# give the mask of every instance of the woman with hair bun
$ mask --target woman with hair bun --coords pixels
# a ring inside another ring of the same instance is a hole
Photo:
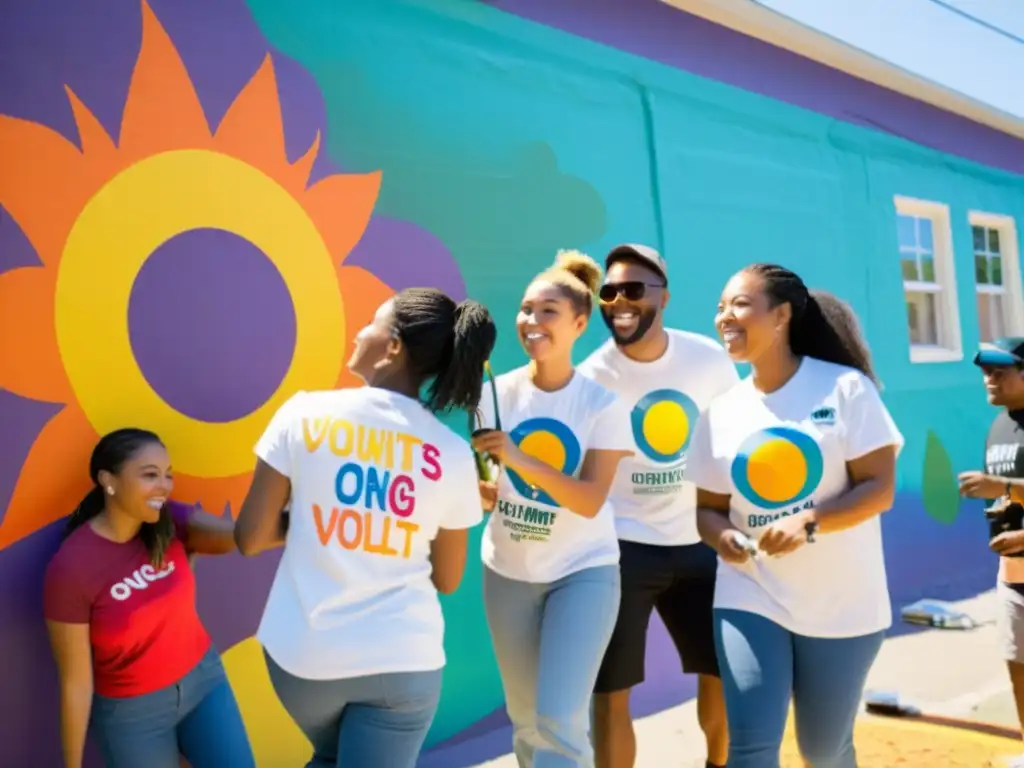
[[[455,408],[474,412],[480,399],[485,366],[496,340],[496,328],[486,308],[474,301],[457,302],[436,289],[410,288],[382,304],[371,322],[358,333],[348,367],[367,387],[299,393],[281,407],[255,447],[258,460],[252,484],[237,521],[236,539],[242,554],[253,555],[274,544],[289,506],[284,552],[257,632],[273,685],[281,703],[314,747],[308,767],[414,768],[439,703],[445,656],[443,644],[445,626],[438,593],[452,594],[462,582],[469,530],[483,519],[475,458],[465,439],[445,426],[435,414]]]
[[[612,511],[605,501],[619,462],[633,452],[628,415],[614,393],[575,371],[572,362],[573,345],[586,329],[602,274],[598,264],[581,252],[560,251],[554,265],[537,276],[527,287],[516,320],[518,338],[531,361],[526,365],[496,378],[498,414],[511,431],[480,430],[473,440],[475,450],[492,456],[504,469],[496,485],[484,493],[494,511],[485,530],[482,548],[486,613],[505,693],[507,710],[514,727],[513,746],[520,767],[593,766],[593,750],[589,739],[590,703],[598,671],[615,623],[620,596],[619,551]],[[492,402],[486,398],[481,407],[483,424],[497,424]]]

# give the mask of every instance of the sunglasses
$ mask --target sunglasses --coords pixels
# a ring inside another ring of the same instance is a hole
[[[650,284],[639,281],[625,281],[617,283],[606,283],[599,288],[598,296],[600,301],[604,303],[613,303],[620,294],[625,300],[634,302],[642,299],[647,294],[647,288],[664,288],[664,284]]]
[[[482,413],[478,410],[469,413],[469,431],[473,437],[480,433],[494,430],[501,431],[501,422],[495,377],[489,363],[484,363],[484,370],[488,378],[492,400],[493,409],[495,416],[495,425],[491,427],[485,427],[482,422]],[[491,470],[500,468],[500,464],[488,454],[482,454],[473,450],[479,480],[489,482],[496,478],[497,472]]]

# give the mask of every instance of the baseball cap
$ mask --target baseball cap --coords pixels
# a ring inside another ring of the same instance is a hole
[[[974,364],[978,366],[1003,367],[1012,366],[1024,366],[1024,337],[1004,337],[989,343],[982,343],[974,358]]]
[[[668,284],[667,263],[657,250],[641,244],[621,244],[612,249],[606,257],[605,262],[606,269],[616,261],[624,259],[635,259],[654,269]]]

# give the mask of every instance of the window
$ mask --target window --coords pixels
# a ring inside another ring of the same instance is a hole
[[[974,268],[980,341],[985,342],[1007,335],[1016,335],[1024,332],[1024,317],[1021,317],[1022,307],[1020,267],[1017,249],[1017,238],[1013,218],[973,212],[969,216],[972,231]]]
[[[938,203],[895,197],[898,250],[905,297],[911,361],[916,362],[947,362],[963,359],[948,207]]]

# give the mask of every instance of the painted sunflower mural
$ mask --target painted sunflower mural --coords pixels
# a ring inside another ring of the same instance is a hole
[[[0,263],[0,400],[12,428],[2,462],[14,473],[0,524],[0,574],[7,584],[22,581],[27,589],[0,601],[0,619],[7,627],[2,650],[23,663],[6,692],[0,738],[5,757],[23,765],[40,758],[37,746],[14,747],[26,732],[50,742],[56,760],[56,693],[39,607],[40,571],[57,543],[59,524],[89,488],[88,455],[101,434],[129,424],[153,429],[166,440],[176,470],[174,497],[235,516],[255,465],[252,448],[275,409],[297,389],[322,389],[355,384],[345,367],[352,338],[381,302],[406,285],[390,260],[381,259],[384,275],[374,270],[373,241],[393,248],[395,224],[404,247],[427,243],[420,251],[440,275],[439,285],[457,296],[464,290],[451,257],[414,226],[377,217],[370,223],[382,180],[380,173],[340,173],[320,153],[320,131],[313,131],[312,142],[289,158],[284,91],[279,88],[277,63],[264,46],[255,59],[254,40],[233,41],[232,61],[249,60],[254,64],[214,121],[170,33],[147,2],[141,2],[141,32],[107,28],[110,46],[135,45],[117,121],[104,120],[72,84],[41,77],[40,88],[60,89],[73,118],[72,126],[7,114],[10,98],[0,104],[0,212],[4,244],[20,238],[29,263]],[[293,763],[307,752],[305,741],[280,707],[270,688],[259,649],[252,637],[278,560],[276,555],[247,561],[236,556],[199,561],[200,611],[223,653],[261,764]],[[16,440],[30,413],[48,413],[21,455]],[[348,258],[363,238],[363,257]],[[103,85],[119,90],[109,71]],[[191,19],[179,28],[201,28]]]

